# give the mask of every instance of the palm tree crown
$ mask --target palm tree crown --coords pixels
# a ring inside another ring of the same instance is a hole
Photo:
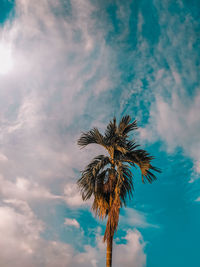
[[[138,128],[136,120],[131,122],[131,116],[124,116],[117,126],[115,117],[108,125],[103,136],[96,127],[87,132],[82,134],[78,141],[79,146],[84,147],[90,144],[97,144],[105,148],[107,151],[108,156],[100,155],[94,158],[86,167],[82,173],[81,177],[77,182],[81,191],[83,200],[87,200],[93,195],[94,199],[92,209],[98,217],[103,218],[108,217],[104,237],[104,241],[107,241],[107,246],[111,247],[111,252],[109,252],[112,255],[112,241],[118,225],[120,208],[126,205],[126,201],[127,197],[131,198],[133,193],[133,184],[132,167],[139,166],[142,176],[142,181],[152,183],[156,178],[155,174],[151,171],[160,172],[159,169],[151,165],[152,156],[144,150],[137,148],[139,147],[134,140],[129,140],[129,134]],[[108,250],[107,251],[107,266],[111,266],[112,256],[108,259]]]

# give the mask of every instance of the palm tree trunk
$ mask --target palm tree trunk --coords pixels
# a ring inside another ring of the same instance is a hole
[[[112,237],[108,239],[107,240],[107,250],[106,263],[106,267],[111,267],[112,265],[112,249],[113,237]]]

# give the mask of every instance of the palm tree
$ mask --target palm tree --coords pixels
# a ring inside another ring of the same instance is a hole
[[[78,145],[82,148],[90,144],[97,144],[103,147],[107,151],[107,155],[100,155],[94,158],[86,167],[77,183],[81,191],[83,200],[88,200],[92,195],[94,198],[92,209],[99,218],[103,219],[107,217],[107,222],[104,237],[104,242],[107,241],[107,248],[106,267],[112,267],[112,250],[113,238],[118,226],[120,208],[126,205],[127,195],[130,199],[133,194],[133,184],[132,167],[139,166],[142,176],[142,182],[148,181],[147,182],[152,183],[156,178],[155,174],[151,171],[160,172],[159,169],[151,165],[151,160],[154,158],[148,154],[145,150],[138,149],[139,145],[136,144],[134,140],[129,140],[129,133],[138,129],[136,120],[131,122],[131,116],[124,116],[117,126],[115,116],[113,119],[107,126],[107,127],[103,136],[96,127],[87,132],[82,134],[78,141]]]

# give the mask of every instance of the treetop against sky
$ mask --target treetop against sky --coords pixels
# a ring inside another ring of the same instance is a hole
[[[133,136],[143,149],[156,157],[151,163],[163,171],[152,185],[142,183],[139,168],[134,170],[134,191],[132,200],[127,200],[127,207],[121,210],[119,218],[119,227],[114,241],[113,266],[147,267],[186,266],[197,267],[199,263],[200,185],[200,101],[199,78],[200,24],[199,20],[200,2],[195,0],[162,1],[154,0],[127,1],[51,0],[24,0],[8,1],[0,1],[0,120],[1,124],[0,139],[0,235],[0,265],[7,267],[18,266],[43,266],[54,267],[105,266],[105,246],[102,241],[106,225],[106,221],[99,221],[91,212],[91,200],[83,202],[76,184],[81,175],[81,171],[95,155],[104,154],[104,150],[94,145],[82,150],[76,144],[81,134],[97,126],[102,133],[111,119],[115,116],[118,121],[127,114],[138,121],[138,129]]]

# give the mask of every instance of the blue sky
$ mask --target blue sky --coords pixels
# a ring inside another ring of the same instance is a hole
[[[0,214],[1,249],[0,253],[1,265],[7,267],[15,266],[56,267],[105,266],[105,245],[101,242],[105,227],[105,222],[99,221],[90,211],[91,201],[83,203],[76,186],[81,171],[93,156],[104,152],[96,146],[81,150],[77,146],[76,141],[82,132],[96,126],[103,131],[106,125],[114,115],[119,119],[126,114],[137,120],[140,128],[135,134],[137,141],[156,158],[154,164],[162,169],[162,173],[152,185],[142,184],[139,171],[135,169],[134,178],[135,192],[126,209],[121,210],[119,226],[115,239],[113,260],[114,266],[141,267],[156,267],[199,266],[200,206],[200,94],[199,76],[200,26],[199,18],[200,4],[197,0],[160,1],[156,0],[125,1],[51,0],[32,1],[28,0],[4,1],[0,1],[0,120],[1,124],[0,139]]]

